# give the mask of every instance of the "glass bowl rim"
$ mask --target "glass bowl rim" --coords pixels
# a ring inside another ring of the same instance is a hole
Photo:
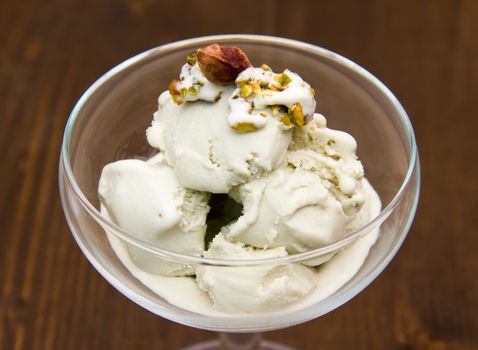
[[[349,244],[359,237],[375,228],[383,222],[399,204],[411,180],[418,158],[417,146],[412,125],[406,112],[398,100],[388,88],[377,78],[365,69],[352,61],[336,53],[318,46],[292,39],[272,36],[241,34],[224,34],[220,35],[205,36],[177,41],[159,46],[140,53],[124,61],[108,71],[93,83],[82,95],[75,105],[69,116],[65,129],[62,144],[60,160],[60,171],[64,172],[76,196],[86,211],[103,227],[120,239],[151,253],[165,260],[193,264],[220,266],[249,266],[265,264],[282,264],[302,262],[335,252]],[[94,93],[106,82],[117,74],[138,62],[162,51],[175,50],[194,45],[198,46],[215,42],[225,42],[223,41],[252,42],[260,44],[274,44],[309,52],[321,56],[325,56],[357,73],[380,90],[395,107],[406,129],[410,147],[410,159],[406,175],[398,191],[388,205],[373,219],[366,224],[344,238],[322,247],[304,252],[282,257],[242,260],[236,259],[216,259],[187,255],[164,249],[138,238],[122,229],[102,215],[88,200],[79,187],[74,176],[69,157],[69,143],[72,130],[77,117],[85,104]]]

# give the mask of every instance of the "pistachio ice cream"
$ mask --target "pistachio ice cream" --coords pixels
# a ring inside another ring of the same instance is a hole
[[[146,133],[149,144],[157,150],[157,155],[147,161],[123,160],[106,165],[99,181],[99,193],[103,214],[131,235],[161,248],[187,255],[217,259],[245,260],[283,257],[319,248],[338,241],[374,218],[380,211],[380,200],[364,176],[364,170],[356,155],[357,144],[352,136],[344,132],[328,128],[324,115],[316,113],[315,91],[301,76],[289,69],[276,73],[268,66],[253,67],[244,53],[239,48],[211,45],[189,55],[179,75],[158,98],[158,108]],[[180,307],[202,313],[213,314],[272,312],[300,307],[319,301],[339,288],[357,272],[378,234],[374,230],[340,252],[300,264],[223,267],[186,265],[160,260],[153,254],[123,242],[108,233],[111,245],[125,266],[150,289]],[[218,193],[225,195],[241,209],[232,219],[213,231],[208,216]]]

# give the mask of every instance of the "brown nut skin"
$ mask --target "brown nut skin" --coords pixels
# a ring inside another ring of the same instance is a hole
[[[172,80],[168,87],[168,89],[175,104],[180,105],[184,102],[182,101],[177,99],[180,94],[180,90],[177,85],[181,81],[177,80]]]
[[[239,74],[244,70],[252,66],[249,60],[243,51],[237,47],[233,47],[221,46],[217,44],[213,44],[198,50],[197,57],[198,63],[201,70],[208,80],[215,84],[224,85],[233,83]]]
[[[178,89],[177,84],[181,81],[177,80],[172,80],[168,87],[168,89],[171,95],[178,95],[180,94],[179,87]]]

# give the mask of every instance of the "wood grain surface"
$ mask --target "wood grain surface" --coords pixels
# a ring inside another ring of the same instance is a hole
[[[291,328],[264,334],[267,338],[282,341],[299,349],[478,349],[478,164],[477,150],[478,52],[478,2],[473,0],[399,1],[218,1],[91,0],[13,1],[1,0],[0,8],[0,350],[41,349],[177,349],[200,340],[211,339],[215,334],[178,325],[149,313],[120,294],[96,272],[79,250],[70,234],[61,210],[57,186],[57,165],[63,129],[70,111],[82,92],[105,71],[132,55],[161,44],[185,38],[218,33],[254,33],[290,37],[326,47],[356,61],[380,78],[397,95],[410,115],[416,131],[422,163],[423,179],[421,199],[415,222],[405,243],[396,258],[371,286],[350,302],[326,316]]]

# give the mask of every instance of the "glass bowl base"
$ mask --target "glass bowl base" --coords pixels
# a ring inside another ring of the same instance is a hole
[[[297,350],[297,349],[278,343],[265,340],[262,340],[258,346],[254,346],[252,347],[248,344],[242,346],[237,344],[236,347],[229,349],[234,350]],[[182,349],[183,350],[229,350],[225,349],[223,343],[218,339],[216,340],[206,341],[192,345]]]

